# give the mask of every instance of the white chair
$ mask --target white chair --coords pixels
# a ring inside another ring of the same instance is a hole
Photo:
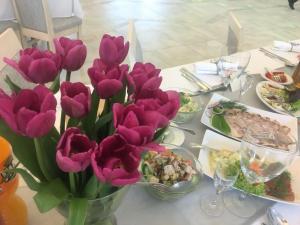
[[[69,17],[65,18],[52,18],[50,14],[47,0],[13,0],[13,4],[15,11],[16,16],[21,28],[21,34],[24,36],[41,40],[48,42],[50,50],[54,50],[55,48],[53,42],[54,37],[67,36],[76,33],[78,38],[79,38],[81,30],[82,19],[76,16]]]
[[[243,32],[243,28],[241,25],[241,24],[235,15],[231,12],[229,14],[228,29],[227,46],[227,50],[229,55],[234,53],[238,52],[242,42]]]
[[[143,53],[140,42],[138,39],[135,27],[135,24],[133,20],[129,20],[128,27],[128,40],[130,44],[130,46],[128,56],[130,67],[132,68],[136,61],[137,62],[143,62]]]
[[[0,34],[0,88],[4,89],[6,92],[10,92],[10,91],[5,81],[5,78],[7,74],[13,82],[19,86],[25,88],[30,88],[34,86],[34,84],[31,84],[25,80],[13,69],[6,65],[7,64],[3,62],[3,57],[12,58],[14,58],[22,48],[21,44],[16,34],[13,30],[12,28],[7,29],[7,30]]]
[[[4,32],[6,29],[11,28],[14,30],[16,31],[14,32],[19,32],[19,23],[18,25],[17,21],[13,20],[10,20],[6,21],[0,21],[0,34]]]

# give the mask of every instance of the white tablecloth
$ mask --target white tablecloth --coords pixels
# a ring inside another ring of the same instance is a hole
[[[176,201],[159,201],[148,195],[142,187],[132,187],[116,214],[119,225],[164,225],[168,224],[179,225],[218,225],[222,224],[241,225],[261,225],[262,222],[267,222],[265,215],[265,207],[270,206],[273,202],[257,198],[257,206],[258,212],[253,218],[247,219],[236,217],[226,210],[221,217],[210,217],[205,215],[200,208],[200,197],[214,192],[214,189],[211,180],[204,178],[196,191]],[[19,194],[25,200],[28,206],[29,218],[29,224],[33,225],[44,224],[42,225],[63,224],[63,218],[54,210],[44,214],[40,214],[37,210],[32,198],[33,194],[25,185],[17,190]],[[189,64],[166,69],[161,72],[163,79],[162,88],[167,89],[177,87],[196,90],[194,86],[180,76],[179,68],[183,66],[189,69],[193,69],[193,64]],[[251,50],[252,57],[249,65],[247,69],[247,73],[263,73],[266,66],[270,69],[276,69],[284,66],[284,64],[278,60],[269,58],[257,50]],[[288,219],[290,225],[299,225],[300,206],[276,203],[275,207],[280,210],[281,214]],[[198,114],[192,121],[185,125],[186,126],[194,129],[197,135],[186,135],[184,144],[187,148],[191,142],[201,143],[203,132],[207,129],[203,125],[199,125],[201,114]],[[250,91],[243,97],[244,101],[255,107],[265,107],[257,98],[255,94],[255,85]],[[203,100],[208,101],[210,97],[208,94],[198,97]],[[289,55],[295,60],[297,55]],[[262,79],[258,74],[254,79]]]
[[[181,74],[179,70],[182,67],[184,67],[191,71],[193,71],[194,63],[190,64],[187,64],[166,69],[161,72],[163,79],[162,86],[161,84],[162,89],[172,89],[181,88],[193,91],[197,91],[199,89],[180,75]],[[246,70],[249,74],[256,74],[259,78],[261,76],[257,75],[265,73],[265,67],[271,70],[278,69],[284,67],[284,63],[277,59],[267,57],[267,56],[257,49],[249,51],[251,52],[251,59],[249,64]],[[283,217],[287,219],[290,225],[300,225],[300,205],[292,205],[280,203],[276,203],[273,207],[279,211]],[[276,53],[285,58],[286,58],[294,63],[297,63],[297,53],[289,52],[280,52],[276,51]],[[253,221],[244,224],[259,225],[263,223],[269,224],[264,211],[260,217]],[[269,47],[267,48],[270,50],[273,48]],[[247,103],[253,103],[251,100]],[[300,42],[300,40],[298,40],[294,42]],[[251,105],[255,107],[259,107],[255,105]],[[202,138],[199,142],[201,143]]]
[[[75,15],[81,18],[83,17],[83,12],[79,0],[48,0],[49,8],[50,13],[52,17],[69,17]],[[10,20],[15,19],[14,11],[12,5],[11,0],[0,0],[0,21]]]

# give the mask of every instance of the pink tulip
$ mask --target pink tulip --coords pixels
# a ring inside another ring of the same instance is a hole
[[[178,92],[174,91],[167,91],[165,92],[161,90],[157,90],[156,92],[149,95],[144,94],[144,97],[148,97],[143,99],[139,99],[136,101],[136,105],[143,106],[145,110],[152,111],[156,111],[163,115],[170,120],[174,118],[176,115],[180,107],[180,98]]]
[[[90,164],[90,160],[91,154],[97,149],[97,145],[95,141],[90,141],[88,137],[81,133],[80,129],[72,127],[66,130],[62,136],[57,146],[56,159],[58,166],[62,171],[67,172],[72,172],[74,173],[86,170],[86,169]]]
[[[53,53],[49,51],[42,51],[35,48],[28,48],[20,51],[20,56],[18,62],[12,59],[4,58],[4,62],[5,62],[12,67],[25,79],[30,82],[40,84],[44,84],[50,82],[54,80],[58,74],[61,68],[61,57],[57,54]]]
[[[138,62],[134,64],[134,66],[132,71],[127,75],[127,77],[130,93],[134,93],[134,99],[143,98],[144,94],[150,95],[158,89],[162,81],[162,79],[159,75],[161,70],[156,68],[153,64],[149,63],[145,63],[145,64]]]
[[[56,50],[56,53],[62,56],[62,68],[68,71],[76,71],[80,69],[84,63],[87,55],[87,49],[86,47],[81,40],[74,40],[64,37],[60,37],[62,38],[56,39],[54,41],[55,46]]]
[[[99,53],[100,57],[107,66],[111,67],[116,66],[122,63],[125,59],[128,53],[129,47],[129,42],[124,43],[124,37],[120,36],[116,37],[105,34],[105,36],[104,34],[100,43]]]
[[[138,146],[144,146],[152,142],[155,131],[158,127],[162,127],[168,124],[169,120],[158,112],[154,111],[147,111],[142,107],[132,104],[125,107],[124,105],[117,103],[113,104],[113,115],[114,127],[116,128],[116,132],[119,134],[130,144]]]
[[[75,118],[79,118],[83,117],[88,114],[91,108],[91,95],[89,87],[87,87],[82,83],[78,82],[74,83],[68,82],[63,82],[60,87],[61,93],[61,105],[64,112],[69,116]]]
[[[122,65],[109,68],[104,64],[102,60],[98,59],[95,59],[92,67],[88,69],[88,74],[91,80],[91,82],[100,97],[101,98],[105,99],[113,96],[120,92],[124,86],[124,80],[129,68],[128,65]]]
[[[15,132],[32,138],[43,136],[45,135],[53,128],[55,121],[56,99],[51,91],[42,85],[38,85],[32,90],[26,89],[22,90],[17,94],[13,94],[10,96],[6,95],[3,91],[0,91],[0,118],[4,120],[9,127]]]
[[[139,151],[143,151],[146,149],[152,149],[158,151],[163,151],[164,149],[163,147],[153,141],[155,131],[158,127],[162,127],[166,126],[169,122],[168,118],[167,118],[158,112],[154,111],[145,111],[144,107],[140,107],[134,104],[129,105],[125,107],[124,105],[117,103],[113,104],[113,115],[114,127],[116,128],[116,132],[124,138],[128,144],[134,145],[138,147]]]
[[[125,140],[121,136],[117,135],[113,135],[105,138],[99,145],[98,149],[92,154],[91,159],[91,163],[94,173],[99,180],[104,183],[108,183],[114,186],[122,186],[131,184],[135,183],[139,180],[140,176],[138,169],[140,161],[140,156],[138,148],[132,145],[127,144]]]

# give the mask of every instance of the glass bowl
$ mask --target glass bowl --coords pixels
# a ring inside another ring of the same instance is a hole
[[[184,97],[181,97],[181,106],[178,111],[175,117],[172,121],[179,124],[185,123],[191,120],[196,114],[202,110],[202,104],[197,102],[195,98],[193,97],[191,92],[190,91],[181,89],[177,91],[181,94],[179,95],[184,95]],[[189,103],[185,104],[182,103],[183,99],[189,99]]]
[[[184,159],[191,160],[193,169],[197,170],[196,171],[196,175],[195,173],[190,181],[185,181],[177,183],[177,184],[181,184],[177,186],[169,186],[159,183],[149,183],[143,175],[141,184],[143,184],[148,192],[149,193],[154,197],[161,200],[172,200],[177,199],[182,197],[188,193],[192,192],[197,186],[200,182],[202,177],[202,172],[200,163],[196,157],[188,150],[182,147],[168,144],[162,144],[169,150],[170,150],[174,153],[181,156]],[[144,162],[142,159],[141,168]]]

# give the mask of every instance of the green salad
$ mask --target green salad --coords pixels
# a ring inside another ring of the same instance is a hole
[[[221,160],[231,164],[227,168],[226,174],[236,174],[236,171],[239,170],[239,174],[234,186],[235,187],[248,193],[253,194],[260,196],[266,196],[264,195],[272,196],[278,198],[282,200],[290,201],[294,201],[295,195],[292,189],[291,180],[292,180],[290,172],[285,171],[277,177],[265,183],[260,183],[252,184],[248,182],[243,173],[240,166],[239,153],[224,149],[215,151],[217,150],[210,151],[209,156],[210,166],[211,170],[215,170],[217,160]]]
[[[237,179],[234,185],[238,189],[246,191],[248,193],[259,195],[264,195],[265,193],[265,187],[264,183],[260,184],[252,184],[247,181],[242,172],[240,166],[239,153],[224,149],[222,150],[214,151],[210,151],[210,156],[209,154],[210,162],[210,166],[212,170],[215,170],[216,166],[216,162],[219,160],[224,161],[230,164],[231,164],[228,168],[226,172],[228,174],[236,174],[237,169],[239,172],[239,174]]]
[[[188,93],[182,92],[178,93],[180,94],[180,106],[181,106],[179,110],[179,112],[187,113],[189,112],[193,112],[197,111],[198,105],[195,101],[194,102],[192,98]]]

